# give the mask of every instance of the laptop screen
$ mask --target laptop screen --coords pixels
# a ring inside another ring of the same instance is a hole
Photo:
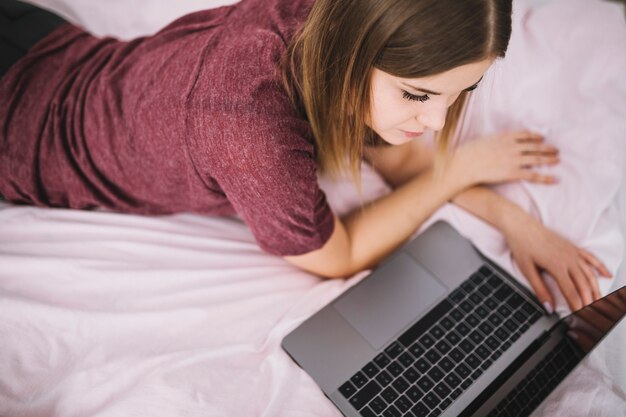
[[[566,324],[568,329],[567,334],[570,338],[585,354],[591,351],[600,341],[620,320],[626,313],[626,286],[619,289],[589,305],[573,313],[563,319],[563,323]]]

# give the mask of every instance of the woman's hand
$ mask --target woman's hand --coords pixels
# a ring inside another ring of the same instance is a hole
[[[553,146],[545,144],[542,136],[526,131],[520,131],[496,134],[468,142],[459,147],[453,155],[450,169],[468,186],[479,184],[490,184],[524,180],[538,183],[551,184],[556,183],[556,178],[540,174],[532,168],[544,165],[553,165],[559,163],[558,149]]]
[[[596,272],[605,277],[610,278],[611,274],[603,263],[590,253],[580,248],[548,229],[535,219],[521,210],[511,213],[506,226],[503,230],[514,259],[521,271],[525,275],[540,301],[545,304],[549,304],[548,310],[554,308],[554,300],[544,282],[540,272],[545,271],[555,279],[571,310],[575,311],[599,298],[600,294],[596,276]]]

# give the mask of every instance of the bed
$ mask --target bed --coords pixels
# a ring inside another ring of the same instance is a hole
[[[145,217],[106,212],[37,208],[0,203],[0,417],[250,416],[329,417],[341,415],[310,379],[280,348],[282,338],[305,319],[365,276],[366,271],[344,280],[323,280],[294,268],[281,259],[263,253],[244,224],[236,218],[208,218],[191,214]],[[600,281],[604,294],[626,284],[625,252],[626,218],[626,32],[623,9],[618,4],[592,0],[516,1],[514,35],[507,58],[492,69],[472,102],[463,136],[467,139],[496,130],[523,127],[538,130],[561,149],[560,183],[552,188],[526,184],[511,184],[494,188],[567,237],[598,255],[615,275],[613,279]],[[613,335],[536,411],[535,416],[626,416],[626,330]],[[234,1],[196,0],[175,3],[168,0],[40,0],[36,1],[99,34],[128,38],[151,33],[184,13]],[[487,224],[449,204],[441,208],[424,227],[440,218],[450,222],[482,251],[525,283],[510,257],[501,235]],[[361,202],[348,180],[319,179],[336,213],[347,213]],[[363,196],[368,201],[390,192],[386,184],[369,166],[363,165]],[[558,298],[557,311],[567,313],[563,298]]]

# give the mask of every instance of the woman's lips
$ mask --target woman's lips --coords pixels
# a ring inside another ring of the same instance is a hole
[[[422,132],[413,132],[401,130],[404,134],[406,137],[410,138],[414,138],[422,135],[424,133]]]

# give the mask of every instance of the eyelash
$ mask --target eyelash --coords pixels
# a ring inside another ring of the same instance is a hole
[[[418,96],[410,93],[404,90],[402,90],[403,94],[403,98],[410,101],[418,101],[423,103],[424,102],[428,101],[430,98],[427,94]],[[474,85],[463,91],[470,92],[474,90],[478,87],[478,85]]]
[[[427,101],[431,98],[427,95],[422,95],[420,96],[414,95],[404,90],[402,90],[403,94],[403,98],[410,101],[418,101],[423,103]]]

